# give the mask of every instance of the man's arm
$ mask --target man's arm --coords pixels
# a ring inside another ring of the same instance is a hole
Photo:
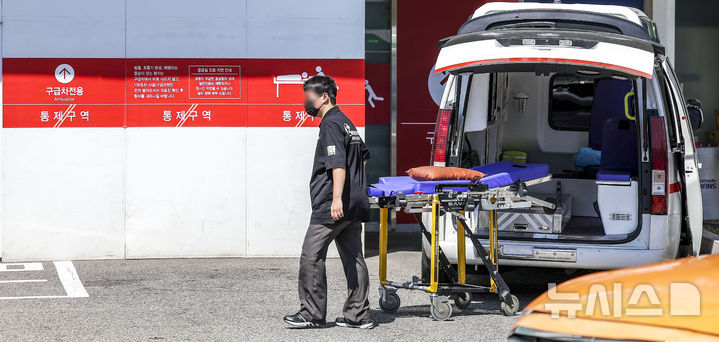
[[[331,217],[336,221],[344,217],[343,209],[342,196],[345,181],[346,173],[346,168],[332,168],[333,186],[333,198],[331,206]]]
[[[322,153],[326,153],[326,157],[324,162],[326,170],[332,170],[333,194],[333,198],[330,210],[331,217],[336,221],[344,217],[342,198],[342,194],[346,177],[346,138],[344,133],[344,129],[335,122],[329,121],[321,125],[320,132],[320,143],[322,147]]]

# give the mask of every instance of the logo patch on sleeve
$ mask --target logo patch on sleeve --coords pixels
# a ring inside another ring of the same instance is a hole
[[[327,147],[327,154],[328,156],[332,156],[335,155],[335,145],[330,145],[328,146]]]

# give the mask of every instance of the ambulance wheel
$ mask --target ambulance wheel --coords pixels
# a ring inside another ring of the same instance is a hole
[[[442,300],[440,301],[433,301],[431,305],[430,310],[431,315],[435,320],[442,321],[447,320],[452,314],[452,307],[449,300]]]
[[[471,293],[467,292],[462,292],[464,293],[457,293],[454,299],[455,303],[456,306],[461,309],[465,309],[466,308],[470,305],[471,301]]]
[[[386,302],[380,297],[379,301],[379,305],[381,309],[385,312],[392,313],[396,312],[400,306],[400,297],[395,293],[391,292],[386,294]]]
[[[501,302],[500,307],[503,314],[507,316],[514,316],[519,310],[519,302],[518,298],[514,295],[510,295],[511,301],[511,305],[506,303],[503,301]]]

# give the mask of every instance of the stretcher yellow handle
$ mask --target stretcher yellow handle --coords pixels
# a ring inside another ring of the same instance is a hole
[[[387,238],[388,230],[387,232],[388,216],[388,208],[380,208],[380,220],[379,243],[379,281],[381,285],[386,285],[387,255]]]
[[[461,222],[461,220],[457,220],[457,256],[458,260],[457,269],[457,276],[459,284],[465,284],[466,278],[466,259],[465,242],[466,244],[465,230],[464,226]],[[459,211],[460,215],[464,216],[464,211]]]
[[[489,249],[490,259],[496,270],[498,271],[497,252],[497,214],[496,210],[491,210],[488,212],[489,216]],[[490,277],[490,292],[496,292],[497,288],[493,278]]]
[[[437,292],[438,284],[438,277],[436,273],[436,256],[437,252],[436,243],[437,228],[439,215],[439,200],[437,194],[434,194],[432,201],[432,216],[431,239],[431,244],[430,267],[430,286],[426,291],[433,293]]]

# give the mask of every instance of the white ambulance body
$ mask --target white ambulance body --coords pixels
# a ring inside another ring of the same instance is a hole
[[[700,104],[695,100],[685,101],[676,76],[659,43],[654,23],[639,10],[621,6],[523,3],[489,3],[479,8],[454,36],[442,40],[434,71],[448,74],[448,81],[439,110],[432,154],[432,165],[471,167],[526,156],[526,163],[547,163],[554,179],[550,182],[528,188],[530,194],[558,201],[560,212],[502,212],[499,217],[499,245],[500,265],[596,269],[619,268],[656,262],[698,252],[702,229],[702,207],[693,130],[698,129],[702,122]],[[440,226],[440,244],[450,261],[456,262],[456,223],[446,217]],[[473,225],[474,233],[486,239],[488,232],[486,218],[479,213],[466,213]],[[476,256],[468,255],[468,264],[482,264]],[[468,239],[466,251],[473,251]]]

